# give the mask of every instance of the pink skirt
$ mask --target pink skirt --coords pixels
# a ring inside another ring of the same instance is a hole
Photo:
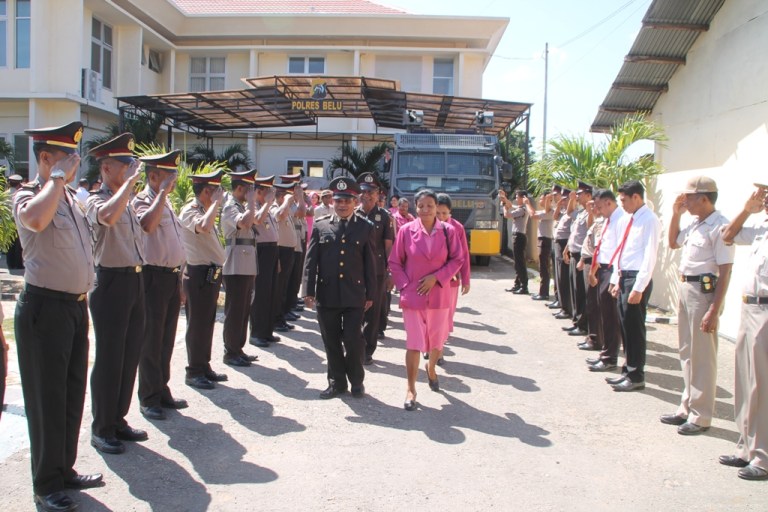
[[[449,332],[453,332],[454,328],[454,318],[457,307],[460,286],[451,286],[452,302],[452,306],[450,309],[449,328]]]
[[[410,350],[417,350],[421,352],[427,352],[437,349],[442,349],[445,342],[449,334],[449,322],[451,314],[451,308],[435,309],[413,309],[407,308],[402,310],[403,318],[406,334],[406,348]]]

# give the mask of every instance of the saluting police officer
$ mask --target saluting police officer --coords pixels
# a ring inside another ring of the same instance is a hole
[[[291,211],[295,205],[296,188],[300,191],[300,185],[292,182],[286,183],[274,184],[275,192],[275,198],[271,213],[277,224],[278,236],[278,266],[277,285],[273,299],[275,303],[274,312],[275,330],[281,332],[288,332],[296,327],[288,322],[284,315],[289,281],[294,262],[296,246],[298,242],[296,230],[294,226]]]
[[[255,294],[251,305],[250,316],[251,333],[250,344],[260,347],[268,347],[271,342],[277,342],[280,338],[274,335],[275,319],[277,308],[276,300],[278,279],[278,232],[277,223],[272,214],[271,206],[274,202],[275,192],[273,185],[274,176],[255,178],[256,194],[256,218],[253,228],[257,244],[257,255],[259,272],[256,277],[255,284]]]
[[[130,407],[143,340],[145,316],[145,301],[142,271],[144,260],[143,232],[133,208],[129,203],[136,183],[141,175],[139,162],[133,157],[134,139],[133,134],[125,133],[90,150],[89,155],[98,161],[102,182],[101,188],[89,196],[86,202],[86,212],[94,233],[94,257],[97,268],[96,286],[90,297],[90,307],[95,335],[96,351],[91,377],[91,391],[93,419],[91,445],[103,453],[118,454],[124,452],[125,447],[121,441],[142,441],[147,439],[147,432],[129,427],[125,419]]]
[[[174,398],[168,385],[170,378],[170,366],[174,345],[181,301],[181,268],[186,260],[181,240],[182,228],[167,197],[175,187],[180,151],[176,150],[165,154],[144,156],[139,159],[145,166],[146,183],[144,190],[138,193],[132,202],[145,236],[145,263],[143,271],[145,295],[145,319],[144,338],[139,365],[139,379],[138,392],[141,414],[148,419],[161,420],[166,418],[163,408],[182,409],[188,406],[186,400]]]
[[[317,303],[317,316],[328,362],[328,387],[320,395],[320,399],[330,399],[348,391],[348,379],[354,397],[362,397],[365,392],[363,384],[364,377],[363,360],[365,345],[361,336],[361,329],[364,311],[372,306],[377,291],[375,258],[371,242],[374,227],[370,222],[354,213],[355,201],[361,190],[353,178],[339,177],[331,181],[329,188],[333,191],[334,205],[334,215],[315,220],[307,253],[302,290],[308,308]]]
[[[294,184],[293,195],[294,201],[290,208],[290,214],[296,234],[296,244],[294,248],[293,264],[287,279],[286,297],[283,307],[283,317],[287,320],[296,321],[301,317],[294,310],[298,302],[298,296],[301,286],[306,243],[307,227],[306,219],[307,209],[305,191],[307,185],[300,182],[301,173],[294,174],[281,176],[281,182],[285,184]]]
[[[360,198],[360,204],[356,210],[357,214],[369,220],[374,226],[371,242],[375,257],[377,289],[372,306],[365,311],[363,325],[363,337],[366,343],[364,364],[369,365],[373,363],[373,354],[376,350],[381,310],[386,299],[387,273],[388,258],[394,239],[394,233],[390,216],[387,210],[378,206],[380,191],[380,184],[372,173],[363,173],[358,177],[357,181],[361,191]]]
[[[34,502],[45,510],[74,511],[79,505],[63,492],[65,487],[84,488],[99,485],[103,475],[78,475],[74,469],[85,395],[88,360],[88,314],[86,297],[94,282],[92,241],[84,211],[66,185],[76,176],[80,161],[76,149],[84,131],[82,123],[74,122],[61,127],[25,130],[32,140],[38,171],[37,179],[26,185],[15,196],[13,211],[26,262],[25,287],[18,299],[15,315],[15,332],[26,415],[29,431]]]
[[[185,383],[193,388],[204,389],[214,389],[214,382],[227,381],[227,376],[213,371],[210,365],[213,333],[215,324],[217,302],[222,280],[222,266],[225,260],[225,251],[219,239],[216,222],[223,195],[221,184],[222,171],[216,171],[211,173],[191,175],[194,197],[180,212],[180,220],[182,227],[182,240],[187,258],[182,280],[183,289],[186,296],[185,308],[187,320],[186,342],[188,356]]]
[[[223,331],[224,353],[223,362],[229,366],[248,367],[257,357],[245,354],[243,350],[247,336],[248,321],[257,270],[257,257],[256,240],[253,228],[256,213],[254,185],[255,169],[246,171],[230,173],[232,188],[232,192],[222,210],[220,222],[225,241],[226,255],[223,271],[226,292],[225,305],[225,315]]]

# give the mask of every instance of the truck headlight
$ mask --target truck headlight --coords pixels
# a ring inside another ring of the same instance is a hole
[[[495,220],[490,221],[475,221],[475,229],[480,229],[497,230],[499,227],[499,221]]]

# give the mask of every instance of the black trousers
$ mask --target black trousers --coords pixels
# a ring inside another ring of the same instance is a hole
[[[569,266],[563,261],[563,252],[567,246],[568,239],[557,239],[555,246],[555,253],[557,273],[557,293],[561,308],[567,315],[572,315],[571,292]]]
[[[549,291],[551,278],[550,267],[550,262],[552,258],[552,238],[546,237],[538,237],[539,263],[539,270],[541,282],[540,284],[539,295],[546,296],[550,295]]]
[[[364,312],[362,336],[365,341],[365,355],[368,357],[373,355],[377,347],[377,340],[381,316],[381,309],[386,307],[386,279],[386,275],[377,276],[377,291],[372,306]]]
[[[7,358],[7,351],[5,347],[6,343],[0,340],[0,406],[0,419],[2,416],[2,410],[4,406],[4,398],[6,386],[7,368],[6,360]]]
[[[325,348],[328,362],[328,369],[327,373],[329,385],[338,390],[347,390],[347,380],[353,388],[362,386],[364,378],[363,359],[365,345],[360,334],[364,311],[364,307],[346,308],[338,308],[317,306],[317,316],[321,334]]]
[[[601,327],[599,331],[603,338],[599,341],[603,348],[600,354],[600,359],[605,362],[615,364],[618,359],[619,350],[623,343],[623,337],[618,314],[618,300],[611,295],[610,290],[610,279],[614,268],[601,266],[597,272],[598,281],[597,290],[598,305]]]
[[[18,298],[15,315],[15,331],[21,380],[30,440],[31,464],[34,493],[44,495],[63,490],[65,480],[76,475],[73,469],[77,456],[77,447],[84,405],[88,360],[88,332],[89,324],[87,302],[61,299],[23,291]]]
[[[602,332],[602,325],[600,319],[600,313],[598,299],[598,292],[599,286],[590,286],[589,281],[590,267],[592,259],[590,257],[585,263],[582,275],[586,292],[586,300],[585,311],[587,319],[587,328],[588,336],[594,346],[601,349],[603,337]]]
[[[301,285],[303,274],[303,266],[305,253],[296,251],[295,250],[290,275],[288,279],[286,295],[282,313],[284,315],[288,313],[297,305],[298,295]]]
[[[221,285],[222,276],[220,274],[214,283],[209,283],[206,278],[210,267],[206,265],[187,265],[183,273],[182,283],[186,298],[185,310],[187,319],[186,342],[188,361],[185,374],[189,377],[205,376],[206,371],[211,371],[210,365],[213,333],[214,329],[218,297]]]
[[[578,328],[586,331],[588,327],[586,312],[586,289],[583,274],[584,273],[576,268],[581,257],[581,253],[572,253],[569,265],[569,273],[571,281],[571,300],[572,316],[574,323]]]
[[[170,378],[170,366],[175,340],[181,300],[179,274],[171,269],[154,269],[144,266],[145,312],[144,340],[139,363],[139,377],[138,394],[141,406],[159,407],[162,401],[171,401],[173,397],[168,385]]]
[[[23,252],[20,240],[17,234],[15,239],[9,248],[6,254],[6,258],[7,266],[9,270],[20,269],[24,269]]]
[[[122,273],[98,268],[96,286],[90,296],[89,302],[95,337],[96,352],[90,380],[93,419],[92,433],[101,437],[114,437],[116,429],[128,426],[125,419],[130,407],[144,338],[145,318],[145,293],[142,273]]]
[[[277,272],[278,264],[278,247],[276,242],[257,243],[257,253],[259,273],[256,277],[254,287],[255,291],[250,311],[251,336],[264,339],[273,335],[276,311],[274,298],[277,292],[278,278]]]
[[[248,324],[255,281],[255,275],[225,275],[223,278],[226,291],[225,302],[225,314],[223,330],[223,335],[225,355],[238,355],[243,354],[243,348],[247,339]]]
[[[274,318],[276,323],[284,322],[285,305],[287,297],[289,280],[293,269],[294,257],[295,251],[293,247],[288,247],[278,246],[278,255],[280,271],[277,276],[277,284],[276,288]]]
[[[648,300],[652,291],[653,284],[651,280],[643,293],[639,304],[629,304],[628,299],[635,282],[635,275],[623,273],[619,281],[620,294],[618,303],[619,319],[625,344],[626,360],[626,366],[634,369],[626,376],[633,382],[644,382],[644,368],[646,360],[646,328],[645,324]]]
[[[527,241],[527,235],[520,233],[513,233],[513,256],[516,275],[514,283],[514,288],[520,288],[524,290],[528,290],[528,279],[525,253]]]

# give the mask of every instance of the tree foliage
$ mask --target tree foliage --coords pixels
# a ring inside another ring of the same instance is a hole
[[[0,252],[7,252],[11,245],[18,235],[17,235],[15,222],[12,213],[12,197],[7,185],[8,185],[5,175],[6,169],[4,166],[0,166]]]
[[[599,143],[592,142],[583,136],[558,136],[550,142],[548,152],[542,159],[531,166],[529,176],[532,183],[540,189],[545,189],[555,183],[574,189],[579,180],[600,188],[610,188],[615,192],[622,183],[631,180],[647,181],[647,179],[663,172],[662,167],[654,160],[652,155],[645,155],[635,160],[628,160],[627,150],[635,143],[642,140],[647,140],[663,144],[667,140],[662,128],[652,122],[646,120],[640,115],[626,117],[609,132],[607,140]]]
[[[185,159],[190,165],[196,169],[211,163],[224,163],[229,170],[236,171],[243,171],[249,169],[252,165],[249,153],[246,147],[240,143],[227,146],[221,153],[216,154],[214,150],[208,146],[199,144],[192,147],[185,155]]]
[[[526,133],[518,130],[512,130],[504,137],[499,141],[500,147],[500,153],[505,162],[509,163],[512,167],[512,179],[505,180],[506,184],[505,188],[510,191],[515,189],[527,187],[526,165],[526,149],[529,153],[529,159],[531,163],[535,157],[535,153],[531,150],[533,138],[526,143]]]
[[[356,178],[365,173],[369,172],[375,174],[382,185],[383,190],[387,190],[389,185],[389,178],[385,173],[383,166],[383,160],[385,153],[390,146],[386,143],[380,143],[365,152],[361,151],[349,144],[342,145],[339,151],[339,155],[330,161],[329,166],[331,173],[331,177],[338,175],[337,170],[341,170],[343,174]]]

